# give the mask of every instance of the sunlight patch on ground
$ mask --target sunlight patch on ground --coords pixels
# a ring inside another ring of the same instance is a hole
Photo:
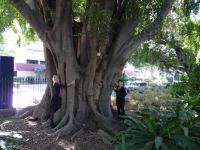
[[[133,112],[136,110],[131,109],[128,111]]]
[[[5,126],[13,121],[6,121],[1,124],[0,125],[0,129],[3,130],[4,130],[4,126]]]
[[[67,142],[64,140],[60,140],[58,143],[59,147],[60,146],[65,150],[76,150],[76,148],[75,144]]]
[[[0,148],[2,149],[6,149],[6,142],[2,140],[0,140]]]
[[[30,127],[38,125],[37,124],[37,122],[29,121],[28,122],[28,126]]]
[[[3,125],[5,125],[11,123],[13,121],[6,121],[4,122],[3,122],[0,126]]]
[[[133,106],[137,105],[137,101],[132,99],[129,101],[129,104]]]
[[[11,150],[15,147],[12,146],[16,146],[18,143],[19,142],[26,142],[26,140],[23,140],[23,136],[20,134],[18,133],[20,132],[12,131],[0,131],[0,140],[1,138],[0,143],[0,149],[3,150]]]
[[[0,135],[1,137],[4,136],[9,136],[15,138],[22,139],[23,138],[22,135],[21,135],[14,131],[0,131]]]

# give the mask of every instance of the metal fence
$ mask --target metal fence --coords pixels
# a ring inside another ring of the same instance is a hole
[[[23,108],[29,106],[38,104],[41,100],[46,88],[47,84],[47,83],[46,79],[42,78],[43,79],[39,78],[28,77],[26,78],[14,77],[13,82],[13,107],[16,108]]]
[[[12,89],[13,83],[12,78],[6,77],[0,77],[0,109],[4,109],[11,108],[12,106],[12,101],[13,91],[13,87]]]

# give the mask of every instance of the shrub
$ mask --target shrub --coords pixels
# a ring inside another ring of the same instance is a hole
[[[116,143],[115,149],[118,150],[181,150],[199,150],[200,142],[200,137],[199,133],[200,129],[200,117],[193,111],[192,111],[183,104],[178,104],[175,108],[170,111],[161,111],[156,108],[152,106],[140,112],[140,116],[136,117],[124,116],[124,122],[129,126],[126,130],[121,132],[117,135],[115,139]]]
[[[197,101],[200,101],[200,95],[199,97],[200,89],[199,75],[200,73],[200,65],[195,65],[193,69],[194,70],[192,70],[182,77],[182,82],[180,83],[176,83],[171,85],[170,90],[170,91],[172,95],[172,96],[181,98],[186,95],[189,95],[191,97],[196,98]]]
[[[145,88],[144,93],[140,94],[138,90],[135,90],[131,91],[130,99],[129,102],[132,103],[133,103],[132,101],[138,105],[138,109],[142,107],[142,108],[146,107],[150,105],[153,105],[157,107],[165,107],[173,105],[177,102],[177,99],[173,98],[167,90],[161,90],[158,88],[152,88],[150,89],[146,89]]]
[[[173,97],[179,98],[183,96],[184,96],[185,93],[189,92],[189,87],[187,82],[183,82],[179,83],[173,83],[170,87],[170,92]]]

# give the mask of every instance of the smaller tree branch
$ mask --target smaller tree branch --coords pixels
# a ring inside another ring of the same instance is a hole
[[[66,8],[66,1],[64,0],[57,0],[56,3],[56,16],[53,28],[54,31],[56,29],[62,20],[63,18],[64,13],[62,12],[65,12],[65,9],[69,9],[71,8]]]
[[[105,0],[105,10],[111,14],[113,13],[114,6],[115,6],[113,1],[107,0]]]
[[[137,48],[142,42],[146,41],[152,38],[156,35],[156,31],[162,26],[162,23],[172,8],[172,6],[175,0],[165,0],[162,10],[161,10],[159,14],[158,12],[157,18],[153,21],[155,22],[153,22],[145,28],[143,30],[140,34],[140,35],[137,36],[137,39],[132,39],[134,40],[129,39],[131,42],[132,40],[131,47]]]
[[[120,20],[123,13],[127,5],[128,1],[129,0],[125,0],[121,3],[117,1],[119,0],[115,0],[113,4],[113,8],[114,6],[113,10],[112,19]]]
[[[36,1],[34,0],[27,0],[27,2],[26,2],[29,6],[31,9],[35,10],[36,8]]]
[[[158,13],[157,18],[149,25],[145,28],[143,30],[136,38],[133,38],[132,36],[128,38],[127,39],[125,42],[123,42],[119,48],[117,55],[118,56],[122,55],[123,51],[125,51],[129,49],[130,48],[136,48],[138,47],[144,42],[151,39],[152,38],[156,35],[156,31],[162,26],[162,23],[172,8],[172,6],[175,0],[166,0],[164,3],[162,10]],[[118,58],[117,56],[116,58]]]
[[[119,10],[123,10],[126,6],[128,2],[128,0],[120,0],[119,5]]]
[[[137,17],[123,24],[119,33],[118,39],[116,41],[116,45],[110,53],[111,58],[109,58],[108,67],[111,67],[116,64],[112,63],[120,60],[118,59],[122,57],[124,57],[124,60],[128,59],[128,52],[129,48],[136,48],[141,45],[141,43],[152,38],[156,35],[156,31],[161,27],[162,23],[169,12],[170,11],[175,0],[165,0],[162,10],[158,13],[157,18],[149,25],[145,28],[143,30],[136,38],[133,38],[132,33],[137,25],[138,21],[139,21]]]
[[[48,23],[48,17],[47,12],[48,14],[47,9],[47,4],[45,0],[40,0],[40,3],[42,7],[42,11],[45,23]]]
[[[30,25],[36,32],[41,39],[43,39],[45,37],[45,33],[47,30],[48,29],[44,21],[40,17],[37,12],[33,10],[28,6],[24,0],[12,0],[13,3],[16,8],[20,13],[26,20]]]
[[[116,49],[119,49],[116,47],[120,47],[120,44],[125,42],[126,40],[130,38],[132,31],[134,31],[135,28],[138,22],[138,18],[139,14],[137,13],[135,13],[133,18],[131,20],[127,21],[122,19],[123,13],[124,12],[128,2],[127,0],[124,0],[121,5],[121,3],[122,2],[115,1],[115,6],[113,12],[113,14],[111,22],[115,22],[119,20],[121,20],[121,22],[119,22],[111,24],[111,33],[108,37],[108,39],[106,43],[106,47],[104,51],[107,53],[111,53],[110,54],[111,57],[113,53]],[[134,9],[137,7],[133,8]],[[115,43],[117,44],[113,44],[114,43]],[[120,4],[118,4],[119,2]],[[112,46],[114,45],[114,47]],[[119,5],[121,6],[118,6]]]

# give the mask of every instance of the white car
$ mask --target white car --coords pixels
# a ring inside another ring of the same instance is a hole
[[[126,86],[129,90],[134,89],[139,90],[139,92],[143,93],[145,88],[146,88],[147,84],[148,83],[139,80],[138,81],[128,82],[126,85]]]

